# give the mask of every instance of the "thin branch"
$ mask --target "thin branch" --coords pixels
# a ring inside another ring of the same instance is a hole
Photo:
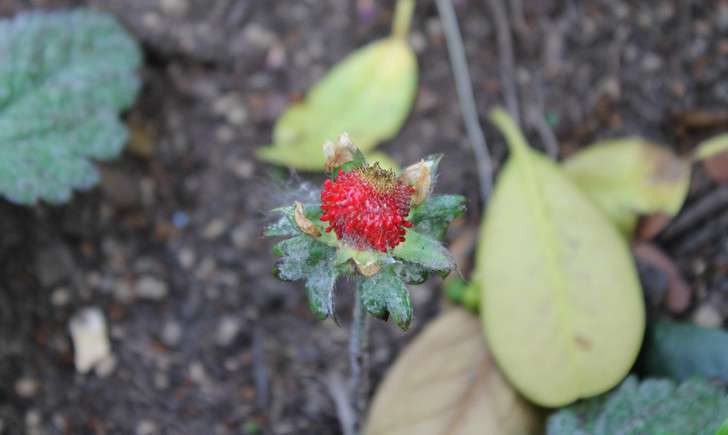
[[[351,336],[349,346],[349,354],[351,374],[350,375],[350,385],[351,401],[354,414],[354,428],[356,434],[361,427],[361,417],[365,410],[365,393],[367,372],[366,371],[366,350],[367,344],[368,322],[367,312],[361,297],[360,291],[357,288],[351,330]]]
[[[454,76],[458,98],[464,119],[465,127],[474,151],[479,178],[481,194],[484,204],[488,200],[492,186],[492,165],[485,137],[479,123],[476,105],[473,92],[462,40],[453,6],[450,0],[435,0],[442,23]]]
[[[356,435],[355,428],[355,420],[354,411],[350,402],[349,392],[341,376],[335,372],[331,372],[325,380],[325,384],[334,402],[343,435]]]
[[[515,85],[513,80],[515,71],[514,62],[513,45],[508,15],[503,3],[501,0],[487,0],[493,16],[494,22],[496,28],[499,54],[501,82],[506,108],[518,126],[520,124],[520,120],[518,99]]]

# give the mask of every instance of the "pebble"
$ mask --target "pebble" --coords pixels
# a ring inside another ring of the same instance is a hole
[[[183,16],[187,13],[188,9],[188,4],[186,0],[161,0],[160,3],[161,9],[164,13],[172,16],[179,17]]]
[[[241,224],[234,229],[231,235],[234,245],[238,248],[244,248],[248,246],[252,239],[251,229],[249,225]]]
[[[241,125],[249,118],[241,96],[235,93],[229,93],[214,100],[212,104],[212,109],[214,113],[224,117],[230,124],[237,125]]]
[[[112,355],[110,355],[100,361],[95,367],[95,374],[100,378],[105,378],[111,375],[115,369],[117,364],[117,359]]]
[[[40,434],[41,432],[42,417],[40,411],[35,409],[30,409],[25,413],[25,418],[26,434],[31,435]]]
[[[58,287],[52,292],[51,297],[51,303],[57,307],[61,307],[67,305],[70,299],[70,293],[68,289],[64,287]]]
[[[196,258],[195,252],[189,248],[184,248],[179,251],[178,257],[180,264],[186,269],[190,269],[194,265]]]
[[[228,346],[235,340],[241,329],[242,325],[240,320],[232,316],[226,316],[221,319],[218,327],[215,340],[218,345],[223,347]]]
[[[134,293],[131,285],[128,281],[124,280],[120,280],[115,284],[113,292],[114,298],[118,301],[122,303],[129,303],[133,299]]]
[[[154,376],[154,384],[157,389],[162,390],[169,388],[170,384],[170,382],[169,378],[166,373],[162,372],[157,372]]]
[[[103,312],[98,307],[90,307],[77,312],[70,320],[69,327],[74,347],[74,355],[75,367],[79,373],[86,373],[93,368],[103,360],[111,355],[111,349],[108,337],[106,322]]]
[[[214,219],[209,222],[203,231],[203,238],[210,240],[215,239],[224,233],[227,227],[227,225],[224,220],[220,219]]]
[[[228,165],[229,169],[238,177],[242,179],[249,179],[253,176],[255,167],[252,161],[243,159],[231,159]]]
[[[139,298],[154,300],[160,300],[166,297],[168,293],[168,287],[165,282],[155,277],[150,276],[146,276],[137,281],[135,288],[135,293]]]
[[[708,303],[705,303],[699,307],[696,311],[693,316],[693,321],[698,325],[707,328],[719,328],[722,324],[723,320],[720,314],[714,306]]]
[[[166,345],[172,347],[176,346],[179,343],[182,336],[182,327],[179,322],[173,321],[167,321],[162,330],[161,341]]]
[[[155,435],[160,433],[157,424],[151,420],[143,419],[137,423],[136,431],[136,435]]]
[[[194,382],[198,384],[205,384],[207,381],[207,376],[204,367],[200,362],[195,362],[190,365],[189,369],[189,373],[190,379]]]
[[[40,251],[37,255],[35,261],[35,267],[36,275],[42,287],[48,287],[56,283],[67,276],[69,271],[62,260],[63,253],[61,248],[57,246],[48,246]]]
[[[32,378],[24,377],[17,380],[14,386],[17,395],[23,398],[27,398],[31,397],[35,395],[39,389],[38,381]]]

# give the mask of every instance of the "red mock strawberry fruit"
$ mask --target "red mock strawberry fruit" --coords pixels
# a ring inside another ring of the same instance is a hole
[[[409,213],[414,189],[398,180],[394,172],[384,170],[376,164],[365,166],[346,173],[340,170],[335,181],[326,180],[321,196],[323,214],[320,220],[330,223],[327,232],[334,231],[338,239],[357,249],[372,249],[385,252],[405,240],[406,228],[413,224],[405,219]]]

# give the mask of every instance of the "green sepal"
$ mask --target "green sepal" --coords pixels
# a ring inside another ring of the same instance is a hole
[[[329,174],[329,178],[333,181],[335,181],[338,175],[339,171],[346,173],[350,172],[367,164],[367,161],[364,155],[358,147],[357,147],[352,160],[347,162],[340,166],[332,169]]]
[[[376,274],[371,277],[362,279],[358,289],[364,305],[369,313],[376,317],[386,320],[391,317],[396,324],[403,330],[407,330],[411,322],[413,314],[413,310],[410,298],[409,291],[397,274],[394,265],[387,265]]]
[[[413,224],[415,230],[438,240],[442,239],[447,228],[454,219],[464,215],[466,208],[466,198],[460,195],[432,195],[425,201],[411,211],[409,219]]]
[[[420,264],[403,261],[399,261],[395,266],[396,271],[401,280],[408,284],[418,285],[424,283],[430,276],[430,271]]]
[[[275,274],[279,279],[288,281],[305,280],[305,287],[310,309],[318,319],[322,319],[333,315],[333,290],[339,270],[336,266],[336,250],[329,246],[306,234],[302,234],[276,244],[274,250],[283,257],[275,270]]]
[[[455,268],[455,262],[448,250],[443,247],[441,243],[434,239],[410,229],[405,234],[405,241],[397,245],[391,252],[393,256],[403,260],[421,265],[427,268],[446,275]]]
[[[291,206],[280,207],[272,210],[273,213],[280,215],[278,219],[273,223],[267,226],[264,231],[264,235],[270,237],[290,237],[302,234],[302,232],[295,223],[294,216],[295,208],[292,204]],[[304,215],[309,219],[321,226],[322,224],[319,219],[322,213],[320,208],[320,204],[316,203],[307,203],[303,205]]]

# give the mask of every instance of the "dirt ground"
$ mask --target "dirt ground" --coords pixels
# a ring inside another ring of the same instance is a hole
[[[317,322],[308,311],[302,286],[273,279],[271,245],[261,234],[271,207],[291,201],[290,191],[307,181],[318,185],[321,176],[295,173],[256,162],[254,150],[270,141],[274,119],[335,63],[356,47],[387,34],[394,2],[370,0],[92,0],[85,2],[58,0],[0,0],[0,17],[37,7],[50,9],[85,3],[114,13],[144,45],[143,92],[126,117],[133,134],[130,147],[120,159],[103,165],[103,185],[60,207],[24,208],[0,200],[0,434],[339,434],[335,408],[326,387],[326,374],[346,371],[346,346],[352,299],[349,288],[337,288],[336,308],[342,327],[331,321]],[[728,99],[728,1],[669,0],[644,2],[546,0],[522,3],[524,13],[512,15],[516,69],[513,76],[522,107],[535,107],[557,138],[561,158],[596,139],[640,134],[685,154],[706,135],[725,129]],[[450,240],[478,225],[484,205],[480,202],[474,160],[462,125],[443,36],[434,1],[419,0],[411,40],[418,56],[420,75],[416,107],[398,138],[381,147],[403,165],[431,152],[446,152],[436,190],[462,194],[471,199],[468,214],[451,230]],[[725,188],[711,183],[698,168],[681,226],[658,239],[658,244],[677,262],[694,292],[689,311],[675,314],[656,306],[657,312],[705,323],[723,323],[728,314],[728,205]],[[486,0],[456,0],[482,122],[489,108],[502,101],[495,28]],[[408,333],[376,320],[371,330],[371,382],[374,387],[399,351],[439,309],[442,300],[439,280],[414,288],[415,320]],[[96,373],[76,374],[68,328],[69,317],[86,305],[102,308],[109,324],[114,364]],[[497,167],[506,155],[502,139],[487,124],[485,132]],[[646,289],[664,291],[665,276],[642,267]],[[543,148],[542,135],[528,126],[533,145]],[[714,204],[707,213],[694,211],[701,201]],[[690,116],[699,113],[710,121],[697,126]]]

